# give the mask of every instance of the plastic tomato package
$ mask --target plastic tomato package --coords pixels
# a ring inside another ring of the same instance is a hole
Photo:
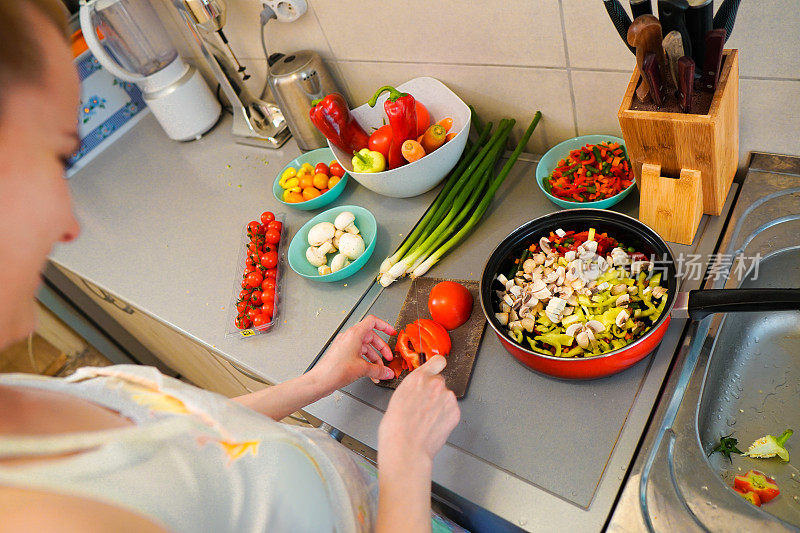
[[[285,258],[283,252],[285,228],[285,214],[266,211],[244,226],[241,233],[241,242],[233,274],[234,284],[230,306],[226,319],[226,337],[239,337],[246,338],[268,332],[276,323],[280,298],[280,286]]]

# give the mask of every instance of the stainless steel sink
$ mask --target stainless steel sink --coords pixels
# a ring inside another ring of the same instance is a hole
[[[660,405],[608,528],[613,531],[756,531],[795,531],[800,530],[800,417],[800,312],[736,313],[713,316],[691,325],[675,364]],[[717,255],[708,272],[705,288],[800,287],[800,163],[798,159],[756,155],[745,180]],[[767,434],[778,435],[788,426],[798,433],[786,443],[792,461],[786,464],[779,459],[754,459],[733,455],[731,461],[718,454],[707,455],[724,435],[734,434],[742,451],[757,438]],[[775,478],[782,494],[759,509],[742,499],[732,488],[734,475],[756,468]]]

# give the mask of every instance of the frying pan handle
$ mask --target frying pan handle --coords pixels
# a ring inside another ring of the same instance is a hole
[[[754,289],[734,289],[694,290],[689,292],[688,305],[688,315],[693,320],[701,320],[710,314],[723,312],[800,310],[800,289],[794,288],[783,288],[779,289],[767,288],[758,288]]]

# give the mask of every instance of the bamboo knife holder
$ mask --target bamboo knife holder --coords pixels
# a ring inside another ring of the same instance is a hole
[[[724,50],[722,71],[707,115],[631,110],[640,75],[635,68],[618,113],[618,117],[629,157],[640,186],[640,219],[648,225],[662,225],[661,229],[654,227],[668,241],[666,234],[686,240],[686,231],[691,231],[693,236],[699,222],[695,223],[695,215],[652,218],[655,213],[666,210],[681,214],[677,207],[686,203],[694,205],[700,200],[703,214],[717,215],[721,213],[738,165],[738,87],[739,83],[738,50]],[[669,182],[677,180],[660,175],[680,176],[683,181],[686,170],[698,171],[699,186],[689,186]],[[660,170],[651,169],[649,184],[646,188],[642,170],[645,164],[656,165]],[[690,192],[699,198],[685,199],[677,197]]]

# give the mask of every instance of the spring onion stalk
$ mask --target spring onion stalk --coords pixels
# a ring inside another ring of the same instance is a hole
[[[488,139],[492,128],[492,123],[489,123],[481,132],[480,138],[466,153],[451,174],[442,190],[423,218],[416,226],[412,232],[403,242],[396,252],[391,256],[385,259],[381,265],[379,273],[378,280],[396,263],[397,263],[418,240],[422,236],[427,236],[436,224],[431,222],[442,209],[443,205],[447,205],[452,199],[449,195],[454,186],[461,178],[464,171]]]
[[[483,129],[483,123],[477,112],[471,104],[468,106],[471,112],[471,116],[472,122],[475,125],[476,131],[481,132]]]
[[[476,187],[486,168],[496,160],[496,154],[502,151],[514,121],[504,119],[493,136],[489,144],[482,149],[480,153],[470,165],[462,177],[459,184],[451,192],[457,196],[449,205],[442,205],[442,214],[446,213],[443,219],[437,220],[437,216],[430,222],[433,230],[423,241],[421,236],[417,243],[409,250],[407,254],[382,275],[380,281],[384,288],[405,274],[419,257],[426,257],[432,248],[434,242],[450,224],[464,205],[469,195]]]
[[[503,182],[516,162],[525,145],[527,144],[541,117],[541,112],[537,111],[529,126],[505,165],[492,183],[489,190],[483,198],[465,225],[452,237],[434,252],[412,272],[412,277],[418,277],[423,275],[434,265],[439,261],[441,257],[461,241],[481,219],[492,200],[497,190]]]

